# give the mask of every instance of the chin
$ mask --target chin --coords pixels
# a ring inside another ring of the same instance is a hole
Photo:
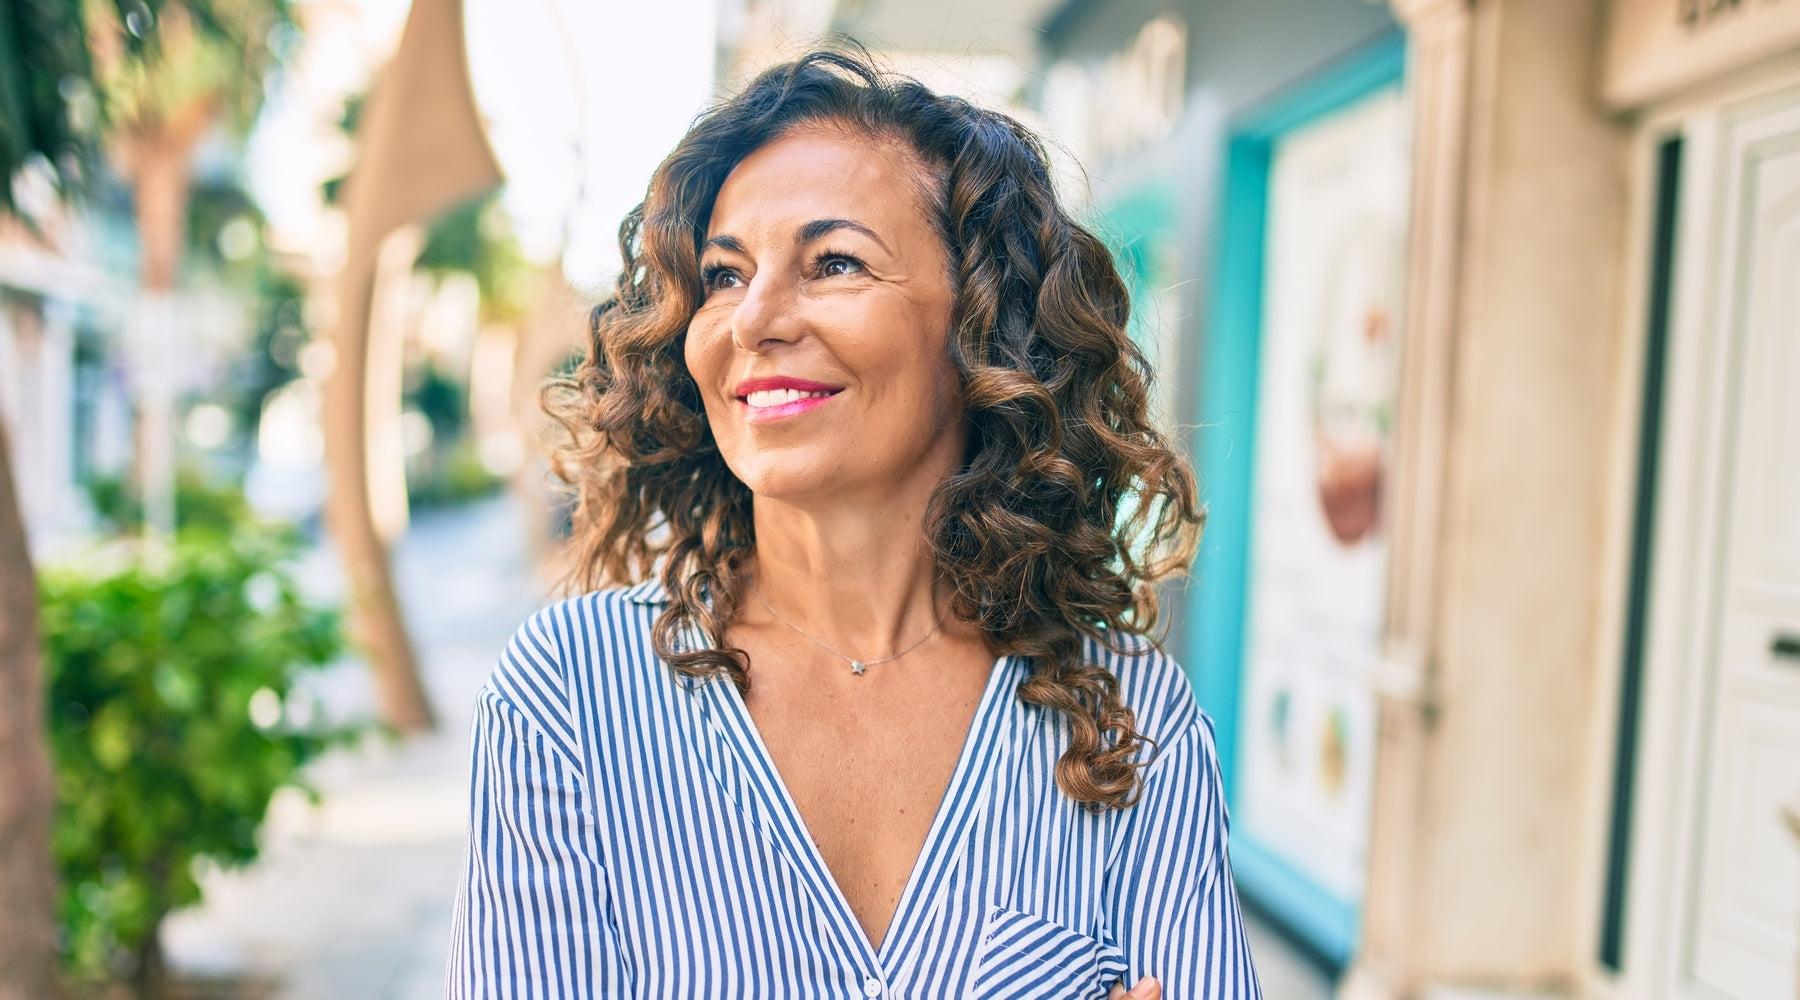
[[[840,463],[823,456],[775,453],[758,455],[746,463],[728,462],[734,472],[756,496],[787,503],[798,503],[840,492],[845,484]]]

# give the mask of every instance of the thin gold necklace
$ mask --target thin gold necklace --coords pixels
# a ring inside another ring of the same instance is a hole
[[[895,660],[916,649],[938,632],[941,627],[941,620],[934,611],[934,626],[924,637],[905,649],[884,658],[873,660],[860,660],[840,653],[780,614],[767,599],[758,585],[752,582],[751,587],[768,610],[780,621],[834,656],[847,661],[855,675],[862,675],[867,667]]]

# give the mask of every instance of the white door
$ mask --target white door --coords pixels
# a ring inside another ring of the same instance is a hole
[[[1692,819],[1696,826],[1686,850],[1677,994],[1742,1000],[1793,1000],[1800,995],[1800,846],[1783,813],[1800,800],[1800,85],[1734,105],[1720,118],[1709,186],[1716,197],[1716,253],[1678,266],[1706,269],[1699,336],[1716,338],[1722,367],[1720,414],[1717,521],[1697,526],[1702,549],[1717,556],[1697,563],[1714,574],[1695,590],[1707,601],[1701,612],[1699,699],[1691,706],[1699,721]]]

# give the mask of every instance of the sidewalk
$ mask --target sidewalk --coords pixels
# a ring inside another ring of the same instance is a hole
[[[1329,978],[1275,930],[1254,913],[1246,912],[1245,917],[1254,961],[1265,1000],[1331,1000],[1333,989]]]
[[[440,997],[455,890],[463,852],[468,730],[474,698],[515,626],[546,600],[526,563],[523,516],[508,499],[420,517],[395,553],[397,580],[440,725],[434,734],[388,747],[378,745],[324,759],[310,772],[324,799],[316,809],[299,795],[279,797],[271,807],[261,859],[246,871],[207,874],[205,905],[170,919],[163,936],[171,966],[185,974],[247,979],[272,984],[268,996],[285,1000],[435,1000]],[[1328,1000],[1330,985],[1282,939],[1251,918],[1252,945],[1267,1000]],[[351,661],[324,678],[319,690],[333,713],[367,713],[374,700],[363,664]],[[342,580],[330,550],[321,549],[301,569],[308,589],[322,599],[341,601]]]

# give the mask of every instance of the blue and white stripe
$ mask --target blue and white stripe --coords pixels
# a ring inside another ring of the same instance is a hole
[[[904,998],[1100,998],[1114,982],[1157,976],[1168,1000],[1243,1000],[1260,997],[1228,864],[1227,823],[1212,729],[1177,663],[1145,641],[1125,656],[1089,642],[1087,653],[1114,672],[1143,732],[1160,744],[1138,805],[1094,816],[1057,789],[1053,769],[1068,736],[1064,720],[1015,698],[1027,659],[1009,655],[998,660],[940,809],[883,942],[872,946],[815,847],[733,684],[680,678],[653,653],[650,626],[669,596],[656,581],[572,597],[535,613],[516,631],[479,698],[474,719],[468,853],[457,895],[445,993],[448,998]]]

